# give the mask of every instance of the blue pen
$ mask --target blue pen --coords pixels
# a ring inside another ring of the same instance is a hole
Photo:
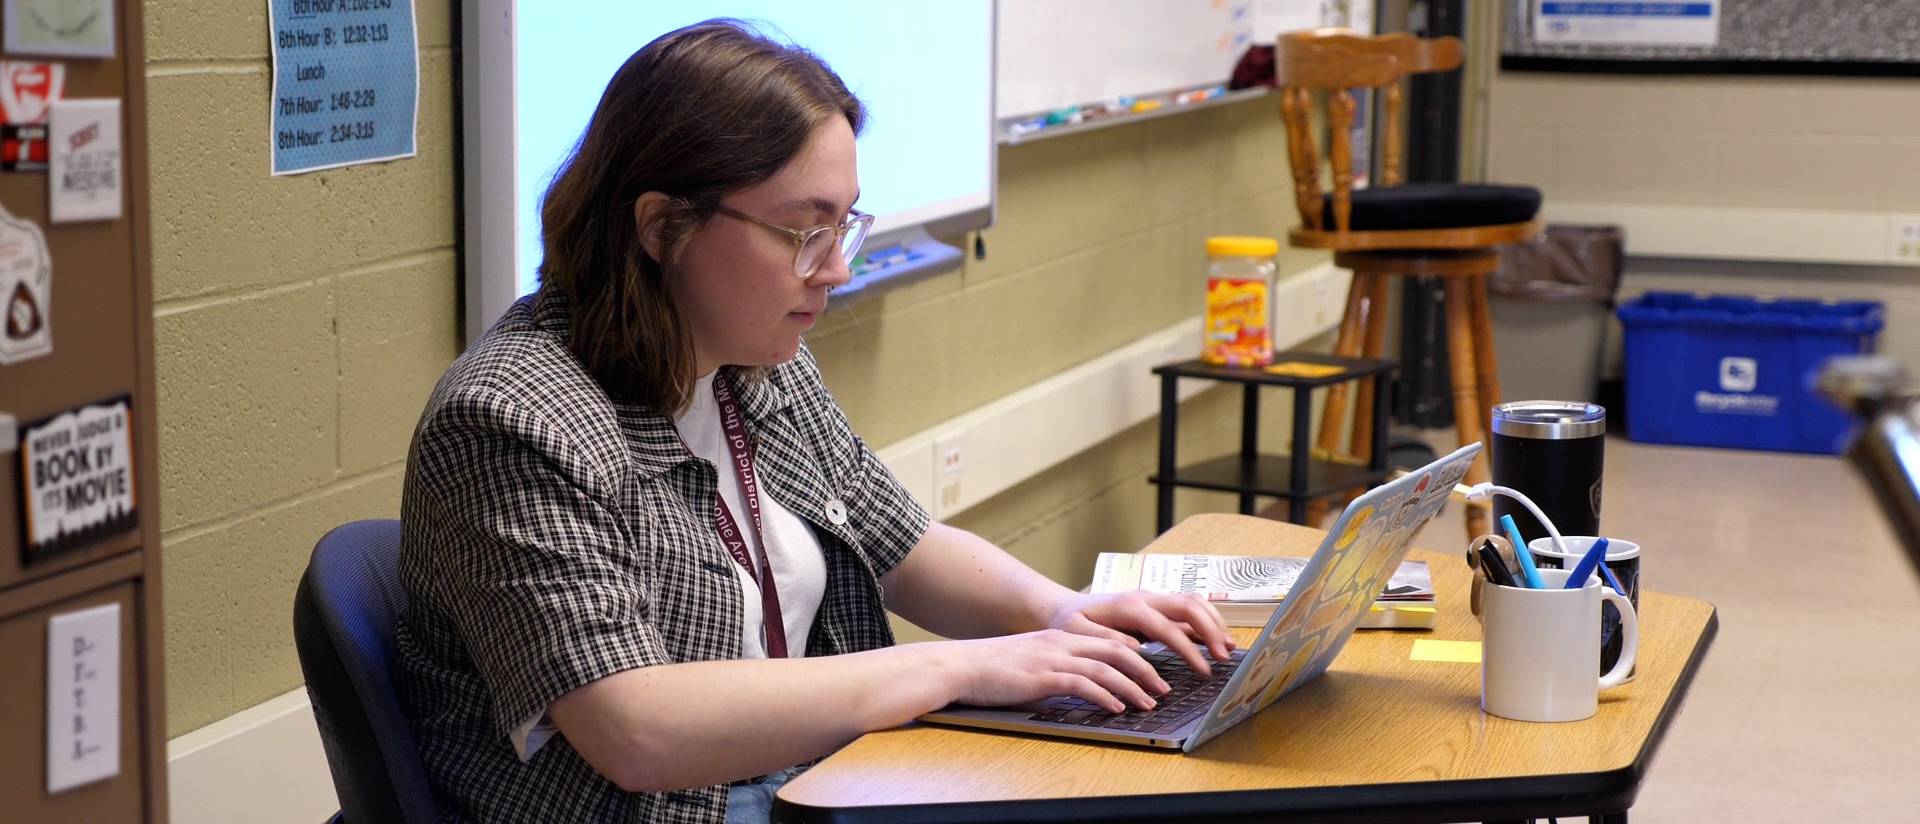
[[[1630,598],[1632,597],[1621,584],[1604,561],[1604,556],[1602,562],[1599,566],[1600,571],[1606,584],[1614,589],[1617,593]]]
[[[1500,524],[1504,528],[1515,548],[1515,555],[1522,572],[1527,587],[1537,589],[1547,588],[1540,574],[1531,551],[1511,515],[1503,515],[1500,520]]]
[[[1603,562],[1609,542],[1607,538],[1601,537],[1596,540],[1574,568],[1567,580],[1564,588],[1571,589],[1577,589],[1583,587],[1585,583],[1593,574],[1596,566],[1603,566]]]

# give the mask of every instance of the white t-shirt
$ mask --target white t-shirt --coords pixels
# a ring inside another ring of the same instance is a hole
[[[762,550],[767,552],[779,595],[789,656],[804,657],[811,626],[824,596],[826,568],[822,546],[809,525],[769,495],[765,481],[757,476],[765,549],[752,535],[752,517],[733,466],[712,385],[716,372],[700,377],[687,411],[674,421],[681,438],[694,455],[715,465],[719,492],[741,530],[747,533],[757,569]],[[761,592],[752,575],[729,557],[729,564],[739,581],[742,597],[742,659],[766,658]],[[522,761],[530,759],[557,731],[543,709],[513,730],[513,743]],[[705,523],[711,524],[711,512],[699,513]]]
[[[770,495],[763,478],[758,478],[763,534],[778,593],[790,657],[803,657],[811,627],[824,594],[826,571],[823,549],[810,527]],[[693,454],[715,465],[720,493],[740,529],[747,533],[757,568],[762,549],[752,537],[752,513],[746,505],[738,475],[733,466],[712,385],[714,373],[707,374],[696,385],[689,410],[676,420],[676,428]],[[743,602],[742,658],[766,658],[763,634],[761,591],[745,568],[730,562],[740,583]]]

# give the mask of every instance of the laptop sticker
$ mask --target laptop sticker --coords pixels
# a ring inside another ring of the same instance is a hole
[[[1314,555],[1297,578],[1295,591],[1269,621],[1260,643],[1223,689],[1222,696],[1183,747],[1188,752],[1327,670],[1402,560],[1414,536],[1448,500],[1444,492],[1458,482],[1481,450],[1477,443],[1458,450],[1419,473],[1368,491],[1343,513],[1330,532],[1339,537]]]

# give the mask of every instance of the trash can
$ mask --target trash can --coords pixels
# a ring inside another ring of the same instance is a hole
[[[1555,224],[1535,241],[1502,248],[1499,268],[1489,279],[1490,305],[1503,399],[1546,399],[1597,403],[1606,336],[1623,267],[1625,234],[1619,226]]]
[[[1848,302],[1651,292],[1619,308],[1624,330],[1628,438],[1644,442],[1836,454],[1841,451],[1851,421],[1814,393],[1814,373],[1831,357],[1872,353],[1884,322],[1884,306],[1877,302]]]

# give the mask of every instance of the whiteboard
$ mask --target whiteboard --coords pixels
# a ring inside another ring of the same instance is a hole
[[[1074,105],[1224,82],[1235,62],[1253,40],[1252,0],[1010,0],[999,3],[996,37],[996,116],[1001,118],[1037,113]]]
[[[827,62],[866,105],[869,117],[859,141],[860,209],[876,215],[870,249],[926,232],[956,233],[984,227],[990,222],[996,157],[991,101],[994,3],[989,0],[946,0],[925,6],[885,0],[842,0],[825,4],[802,4],[779,0],[711,0],[695,3],[571,0],[563,4],[536,4],[526,0],[464,0],[462,42],[467,334],[474,340],[516,299],[535,290],[541,257],[539,200],[587,124],[609,79],[634,51],[667,31],[711,17],[738,16],[776,38],[809,48]]]
[[[1020,117],[1079,105],[1224,83],[1241,55],[1254,43],[1271,44],[1277,32],[1322,26],[1342,26],[1370,32],[1373,27],[1373,0],[1000,0],[996,30],[996,118]]]

